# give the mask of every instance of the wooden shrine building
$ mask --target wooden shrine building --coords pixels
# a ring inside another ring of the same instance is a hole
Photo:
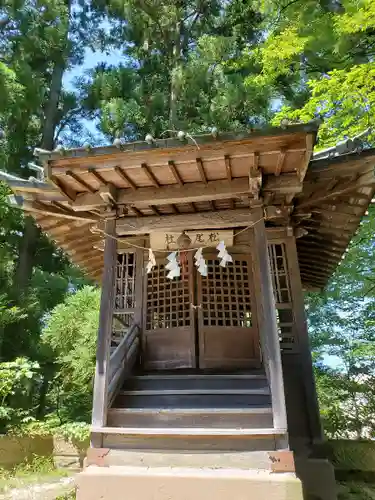
[[[218,499],[302,499],[301,478],[306,498],[335,499],[333,473],[328,462],[313,458],[314,445],[322,440],[322,436],[304,308],[303,291],[322,289],[339,263],[375,192],[375,150],[363,150],[359,141],[348,141],[313,158],[318,124],[313,123],[241,134],[218,134],[188,138],[129,143],[116,142],[116,146],[53,151],[35,150],[41,166],[38,177],[25,180],[3,173],[0,178],[6,179],[14,193],[13,202],[21,206],[73,261],[102,286],[92,422],[92,445],[79,481],[78,499],[185,500]],[[170,280],[168,255],[175,251],[181,274]],[[222,241],[232,261],[223,266],[216,248]],[[200,272],[195,264],[195,252],[201,247],[204,271]]]

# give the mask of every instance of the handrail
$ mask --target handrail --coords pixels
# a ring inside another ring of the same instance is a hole
[[[113,369],[117,366],[119,362],[122,358],[124,354],[129,348],[132,343],[133,343],[134,339],[138,334],[138,330],[139,328],[137,324],[133,323],[129,330],[111,355],[110,358],[110,373],[109,378],[111,378],[113,374]]]
[[[136,361],[140,343],[140,329],[138,324],[133,323],[128,331],[120,343],[110,357],[109,368],[108,393],[108,404],[110,405],[112,402],[119,386],[122,382],[124,378],[132,369]]]

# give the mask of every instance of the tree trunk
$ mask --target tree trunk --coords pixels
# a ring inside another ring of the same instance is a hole
[[[15,296],[18,297],[18,302],[23,301],[25,293],[28,288],[32,273],[35,256],[39,234],[39,231],[33,220],[29,215],[25,219],[25,224],[23,234],[21,240],[20,239],[18,264],[16,270],[14,286],[16,294]]]
[[[48,150],[54,150],[54,138],[57,121],[57,113],[58,105],[62,88],[62,82],[63,76],[66,66],[66,60],[62,57],[61,60],[54,65],[51,78],[51,82],[49,98],[45,107],[45,117],[44,121],[41,148]]]
[[[176,130],[178,127],[177,109],[177,105],[179,94],[179,78],[178,71],[180,67],[181,63],[181,44],[182,22],[181,20],[176,23],[174,46],[173,44],[171,63],[170,89],[169,124],[171,130]]]
[[[48,150],[53,150],[54,146],[54,137],[57,124],[57,116],[58,106],[62,88],[62,81],[64,72],[66,68],[66,64],[69,51],[69,41],[68,37],[69,29],[69,23],[68,21],[64,44],[64,48],[60,57],[55,62],[52,71],[49,96],[44,108],[45,114],[42,133],[41,148]],[[20,244],[18,265],[16,269],[15,284],[15,289],[18,297],[24,298],[26,294],[32,274],[35,260],[35,255],[40,232],[34,223],[32,217],[26,217],[24,232]],[[68,16],[70,16],[71,1],[67,1],[68,11]]]

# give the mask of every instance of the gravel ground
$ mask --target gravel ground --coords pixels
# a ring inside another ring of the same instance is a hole
[[[42,484],[34,484],[24,488],[15,489],[8,492],[6,494],[0,495],[0,500],[55,500],[57,496],[65,494],[73,489],[75,478],[73,477],[67,477],[69,478],[64,478],[52,483]]]

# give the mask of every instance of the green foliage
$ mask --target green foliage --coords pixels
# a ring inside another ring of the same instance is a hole
[[[54,500],[75,500],[76,498],[76,494],[75,490],[73,490],[69,493],[65,494],[66,495],[56,497],[56,499]]]
[[[375,488],[372,486],[374,485],[352,481],[350,482],[340,482],[338,488],[338,500],[375,500]]]
[[[62,421],[67,419],[82,420],[88,419],[91,409],[91,395],[95,360],[100,294],[99,290],[87,286],[75,293],[68,296],[64,302],[55,307],[47,319],[43,332],[42,338],[44,346],[50,349],[56,361],[57,370],[50,396],[53,400]]]
[[[332,437],[375,437],[375,422],[373,416],[375,412],[375,323],[374,319],[375,303],[375,282],[373,258],[375,245],[375,210],[373,206],[362,223],[359,231],[353,239],[344,259],[334,274],[323,295],[312,294],[308,297],[307,306],[312,346],[317,367],[316,374],[320,403],[324,426],[327,434]],[[326,367],[327,360],[335,365],[331,368]]]
[[[39,380],[40,374],[40,368],[38,363],[32,362],[25,358],[18,358],[14,361],[0,363],[0,430],[4,431],[8,423],[15,425],[25,422],[31,418],[34,412],[32,405],[32,392]]]
[[[184,0],[178,3],[167,0],[151,2],[125,1],[109,1],[107,7],[111,22],[110,39],[115,46],[124,50],[129,61],[116,67],[100,65],[86,81],[80,81],[84,104],[89,111],[99,113],[101,131],[111,138],[119,135],[129,139],[142,138],[149,132],[157,137],[171,130],[182,129],[191,132],[207,131],[214,125],[223,130],[234,129],[265,121],[268,116],[269,106],[267,90],[244,85],[243,68],[230,63],[246,44],[261,36],[261,17],[253,7],[252,2],[242,2],[238,0],[201,2],[194,0]]]
[[[312,80],[308,82],[311,93],[311,97],[302,108],[294,110],[286,105],[274,118],[274,123],[278,124],[285,118],[298,122],[306,122],[313,119],[319,118],[323,120],[319,133],[319,146],[331,146],[337,144],[338,140],[355,136],[369,128],[373,130],[375,123],[375,91],[372,84],[375,74],[375,64],[370,62],[362,65],[356,65],[347,70],[334,70],[316,80]],[[367,140],[372,143],[375,138],[374,133],[372,131]]]

